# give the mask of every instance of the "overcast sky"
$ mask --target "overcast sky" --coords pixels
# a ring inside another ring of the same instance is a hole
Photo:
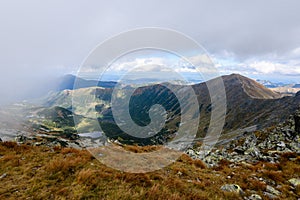
[[[296,0],[231,1],[198,0],[192,1],[178,1],[174,0],[166,1],[157,0],[115,1],[91,0],[87,1],[65,0],[38,1],[28,0],[24,1],[6,0],[0,0],[0,61],[1,71],[0,92],[2,100],[14,98],[16,92],[15,88],[19,88],[18,93],[26,93],[41,81],[54,76],[75,72],[89,52],[98,44],[110,37],[121,32],[140,27],[158,27],[174,29],[188,35],[204,46],[214,60],[221,73],[228,74],[233,72],[255,77],[286,79],[296,81],[300,79],[300,1]]]

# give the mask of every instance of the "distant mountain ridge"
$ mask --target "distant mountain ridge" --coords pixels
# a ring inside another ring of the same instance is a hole
[[[268,80],[264,80],[258,79],[255,81],[263,85],[268,88],[273,88],[286,86],[288,84],[281,82],[273,82]]]
[[[99,86],[97,87],[112,88],[116,85],[116,82],[112,81],[102,81],[92,80],[88,80],[78,77],[77,77],[73,75],[70,74],[66,75],[59,80],[57,85],[56,87],[56,91],[62,91],[67,89],[70,90],[83,88],[94,87]],[[76,81],[76,86],[75,84]],[[73,87],[75,86],[76,88]]]
[[[300,85],[299,83],[293,84],[295,83],[291,83],[289,84],[280,82],[278,83],[274,83],[270,81],[264,80],[259,80],[258,78],[257,82],[261,84],[275,92],[279,93],[283,96],[291,96],[295,94],[299,91],[300,91]]]

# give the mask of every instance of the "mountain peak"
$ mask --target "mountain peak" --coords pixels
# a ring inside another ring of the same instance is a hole
[[[239,74],[230,74],[232,75],[228,75],[222,76],[225,86],[226,87],[230,86],[230,88],[238,87],[242,87],[243,91],[250,97],[256,99],[274,99],[281,98],[281,96],[280,94],[269,89],[254,80],[247,77],[243,76]]]

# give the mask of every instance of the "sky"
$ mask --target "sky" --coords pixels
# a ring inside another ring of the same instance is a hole
[[[25,95],[33,91],[42,90],[44,83],[52,78],[69,73],[75,73],[90,51],[100,43],[116,34],[136,28],[147,27],[158,27],[172,29],[180,32],[194,39],[206,49],[221,74],[239,73],[254,78],[295,82],[300,82],[300,0],[267,0],[261,1],[255,0],[247,1],[231,0],[223,1],[209,0],[205,1],[199,0],[187,0],[183,1],[171,0],[160,1],[156,0],[147,1],[143,0],[135,1],[130,0],[118,1],[91,0],[87,1],[81,0],[52,0],[47,1],[29,0],[25,1],[9,0],[0,0],[0,65],[1,69],[0,80],[0,104]]]

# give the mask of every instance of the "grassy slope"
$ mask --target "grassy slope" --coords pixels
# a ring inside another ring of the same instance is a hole
[[[277,184],[282,186],[279,190],[282,192],[281,199],[296,199],[296,195],[300,196],[300,188],[296,188],[296,191],[292,191],[287,180],[300,174],[300,157],[293,161],[287,160],[288,154],[283,158],[279,164],[259,163],[255,165],[243,164],[238,165],[231,169],[228,162],[222,162],[219,167],[212,169],[206,168],[201,161],[192,159],[184,155],[175,163],[161,170],[155,172],[144,174],[134,174],[124,173],[107,167],[101,164],[96,160],[85,150],[78,150],[67,148],[57,148],[35,147],[23,145],[19,145],[11,142],[0,143],[0,175],[5,173],[8,175],[0,179],[0,199],[237,199],[242,198],[235,194],[223,192],[219,188],[226,183],[234,183],[240,185],[249,196],[252,189],[262,196],[266,186],[264,183],[257,180],[253,177],[262,177],[266,179],[274,180]],[[135,147],[130,147],[131,150],[136,151]],[[227,176],[232,176],[228,180]]]

